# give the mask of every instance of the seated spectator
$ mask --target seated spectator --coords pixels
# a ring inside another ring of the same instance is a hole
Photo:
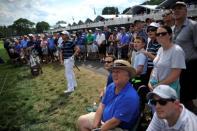
[[[159,85],[151,92],[147,95],[148,99],[150,99],[150,103],[155,106],[156,111],[147,130],[148,131],[196,131],[197,127],[197,116],[184,107],[184,105],[179,102],[178,97],[176,91],[169,86],[167,85]]]
[[[120,129],[127,130],[133,127],[135,124],[139,116],[139,97],[136,91],[129,82],[130,77],[134,77],[135,75],[135,68],[131,67],[130,63],[124,60],[115,60],[112,69],[112,73],[113,83],[108,86],[105,94],[96,112],[97,113],[91,113],[84,115],[80,116],[77,123],[81,131],[86,131],[100,127],[102,131],[114,130],[114,128],[118,128]]]
[[[101,99],[103,97],[103,93],[105,92],[107,86],[111,84],[113,82],[112,73],[111,69],[116,58],[112,55],[109,55],[105,57],[104,63],[104,67],[109,73],[108,77],[107,78],[107,82],[105,87],[104,88],[104,92],[103,90],[100,94]]]

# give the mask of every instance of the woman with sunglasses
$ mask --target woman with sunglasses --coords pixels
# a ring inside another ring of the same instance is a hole
[[[153,91],[153,92],[148,93],[148,95],[147,96],[150,101],[151,104],[155,107],[156,111],[154,114],[152,119],[148,127],[147,131],[196,131],[197,127],[197,123],[196,125],[197,120],[197,116],[184,107],[184,105],[179,102],[178,97],[174,89],[167,85],[158,85]]]
[[[177,93],[179,97],[180,88],[179,79],[181,71],[181,70],[186,68],[185,63],[185,56],[184,52],[181,47],[172,43],[172,31],[171,27],[167,26],[162,26],[157,29],[156,35],[158,43],[162,44],[161,45],[161,48],[159,48],[157,55],[154,60],[153,63],[154,63],[154,67],[150,76],[149,83],[148,85],[150,89],[151,90],[155,89],[153,88],[161,84],[170,85]]]

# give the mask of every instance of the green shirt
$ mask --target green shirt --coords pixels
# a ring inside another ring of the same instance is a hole
[[[94,40],[94,36],[92,34],[88,34],[86,38],[87,42],[87,46],[88,45],[92,44]]]

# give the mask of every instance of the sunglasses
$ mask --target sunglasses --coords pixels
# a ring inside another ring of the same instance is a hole
[[[154,32],[158,29],[154,27],[153,27],[149,27],[147,30],[147,32]]]
[[[151,99],[150,102],[152,105],[156,106],[157,102],[158,103],[163,106],[165,106],[168,102],[172,102],[176,100],[172,99],[161,99],[157,100]]]
[[[104,63],[111,63],[113,61],[104,61]]]
[[[164,36],[169,33],[167,32],[159,32],[161,33],[156,33],[156,35],[157,37]]]

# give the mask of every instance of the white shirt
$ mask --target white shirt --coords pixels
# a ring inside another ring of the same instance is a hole
[[[197,131],[197,116],[184,107],[185,106],[181,104],[180,107],[181,105],[183,109],[176,123],[176,124],[171,127],[168,126],[168,124],[167,120],[158,118],[157,114],[155,113],[157,112],[155,112],[150,124],[149,125],[148,129],[145,131]]]
[[[99,34],[98,32],[96,39],[97,44],[100,45],[105,39],[105,35],[103,33]]]

